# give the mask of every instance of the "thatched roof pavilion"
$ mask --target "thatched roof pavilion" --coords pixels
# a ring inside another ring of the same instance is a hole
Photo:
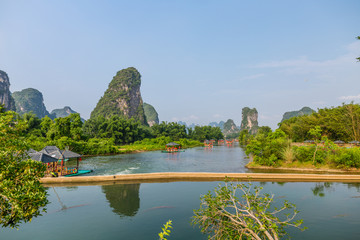
[[[31,149],[27,152],[30,158],[36,161],[41,161],[39,162],[46,163],[56,162],[59,160],[55,158],[50,156],[49,155],[44,153],[38,152],[32,149]]]

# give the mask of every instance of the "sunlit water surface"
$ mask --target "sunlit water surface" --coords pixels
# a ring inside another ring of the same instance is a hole
[[[207,236],[202,234],[197,226],[191,226],[190,221],[194,209],[199,208],[199,196],[213,189],[219,182],[175,182],[171,183],[156,183],[122,184],[99,186],[53,187],[47,189],[51,203],[47,206],[47,213],[40,217],[36,218],[30,223],[20,225],[20,230],[2,228],[0,232],[0,239],[35,239],[39,240],[58,239],[112,239],[157,239],[162,226],[170,218],[173,222],[173,228],[169,239],[207,239]],[[264,192],[274,193],[277,205],[286,199],[296,204],[300,211],[299,218],[304,219],[304,223],[309,229],[303,232],[293,229],[288,230],[293,239],[359,239],[360,233],[360,184],[334,183],[258,183],[264,187]],[[81,169],[94,169],[93,175],[125,174],[134,173],[161,172],[248,172],[245,166],[248,162],[242,149],[238,147],[219,146],[209,150],[202,148],[187,149],[186,152],[175,154],[162,153],[158,151],[134,154],[85,158],[81,163]]]
[[[157,239],[157,233],[161,231],[162,225],[169,219],[173,220],[173,228],[170,239],[207,239],[207,236],[201,234],[198,228],[190,225],[190,219],[193,214],[193,210],[199,207],[199,196],[214,188],[219,183],[215,182],[176,182],[172,183],[159,183],[125,184],[98,186],[58,187],[48,189],[50,203],[44,216],[36,218],[30,223],[21,225],[19,230],[7,229],[2,229],[0,233],[0,239],[35,239],[40,240],[57,239],[61,240],[66,239]],[[304,223],[309,229],[303,232],[291,228],[289,232],[293,239],[359,239],[360,229],[360,184],[326,183],[311,183],[254,183],[264,187],[263,191],[275,194],[276,203],[281,203],[286,199],[296,204],[300,211],[299,218],[304,218]]]
[[[237,145],[232,147],[222,146],[215,146],[211,149],[200,147],[188,149],[184,152],[174,153],[163,153],[160,151],[147,152],[132,154],[125,154],[110,156],[101,156],[85,158],[80,165],[81,169],[91,170],[95,171],[89,175],[102,175],[125,174],[140,173],[163,172],[250,172],[245,167],[249,160],[247,159],[243,149]]]

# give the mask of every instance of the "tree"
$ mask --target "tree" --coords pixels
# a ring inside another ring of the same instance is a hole
[[[279,162],[282,158],[283,152],[285,148],[289,146],[289,141],[287,136],[280,128],[272,132],[267,133],[267,137],[264,133],[259,133],[247,144],[245,154],[253,156],[253,161],[257,164],[269,166],[275,166],[279,164]]]
[[[321,135],[322,131],[320,126],[314,126],[316,127],[311,129],[310,128],[309,133],[312,137],[314,141],[316,146],[313,157],[313,164],[315,163],[316,155],[318,148],[319,142],[320,144]]]
[[[155,136],[158,137],[164,136],[167,137],[171,137],[171,139],[176,140],[176,141],[182,138],[186,138],[187,137],[186,126],[178,123],[172,122],[169,123],[164,121],[159,124],[156,124],[151,127],[151,128],[153,131]]]
[[[27,145],[22,136],[26,129],[27,123],[21,120],[16,113],[10,111],[5,113],[4,110],[0,105],[0,195],[0,225],[3,227],[18,227],[20,222],[28,222],[34,217],[41,215],[41,209],[48,203],[46,191],[39,181],[40,178],[44,176],[45,167],[42,163],[34,161],[28,158],[26,153]]]
[[[212,239],[274,239],[279,239],[279,237],[287,235],[284,227],[294,227],[305,231],[305,228],[300,228],[303,220],[294,220],[298,212],[295,205],[285,201],[280,208],[272,207],[274,199],[274,195],[265,194],[261,194],[262,187],[255,186],[252,190],[252,184],[238,184],[225,182],[224,186],[220,185],[214,189],[214,194],[211,192],[201,197],[200,209],[194,211],[194,215],[192,218],[192,224],[199,224],[202,232],[210,234]],[[242,195],[240,199],[237,195],[238,189]]]

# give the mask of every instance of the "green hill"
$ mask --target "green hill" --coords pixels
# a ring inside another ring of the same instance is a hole
[[[143,106],[147,122],[149,126],[153,126],[155,124],[159,124],[159,120],[157,111],[155,109],[152,105],[145,103],[144,102]]]
[[[12,93],[12,96],[15,102],[16,112],[20,114],[21,115],[25,113],[33,112],[38,118],[42,118],[46,116],[46,115],[50,115],[45,106],[42,93],[36,89],[32,88],[28,88],[26,89],[21,90],[23,91],[19,91]]]
[[[133,118],[137,121],[140,121],[142,124],[147,125],[146,119],[143,107],[143,102],[140,91],[141,80],[141,76],[139,72],[133,67],[131,67],[117,72],[117,73],[113,78],[103,96],[99,101],[94,109],[91,114],[90,118],[95,118],[99,116],[103,116],[106,118],[116,115],[128,119]]]
[[[285,112],[281,121],[282,123],[285,120],[289,119],[293,117],[306,115],[310,115],[314,112],[315,112],[314,110],[308,107],[303,107],[303,108],[297,111],[295,111]]]

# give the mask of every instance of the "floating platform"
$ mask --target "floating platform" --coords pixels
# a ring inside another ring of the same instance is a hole
[[[65,177],[78,176],[79,175],[86,174],[94,171],[92,170],[78,170],[78,172],[73,174],[65,175],[63,176]]]
[[[174,153],[181,152],[185,152],[185,150],[181,150],[171,151],[163,150],[160,152],[165,153]]]

